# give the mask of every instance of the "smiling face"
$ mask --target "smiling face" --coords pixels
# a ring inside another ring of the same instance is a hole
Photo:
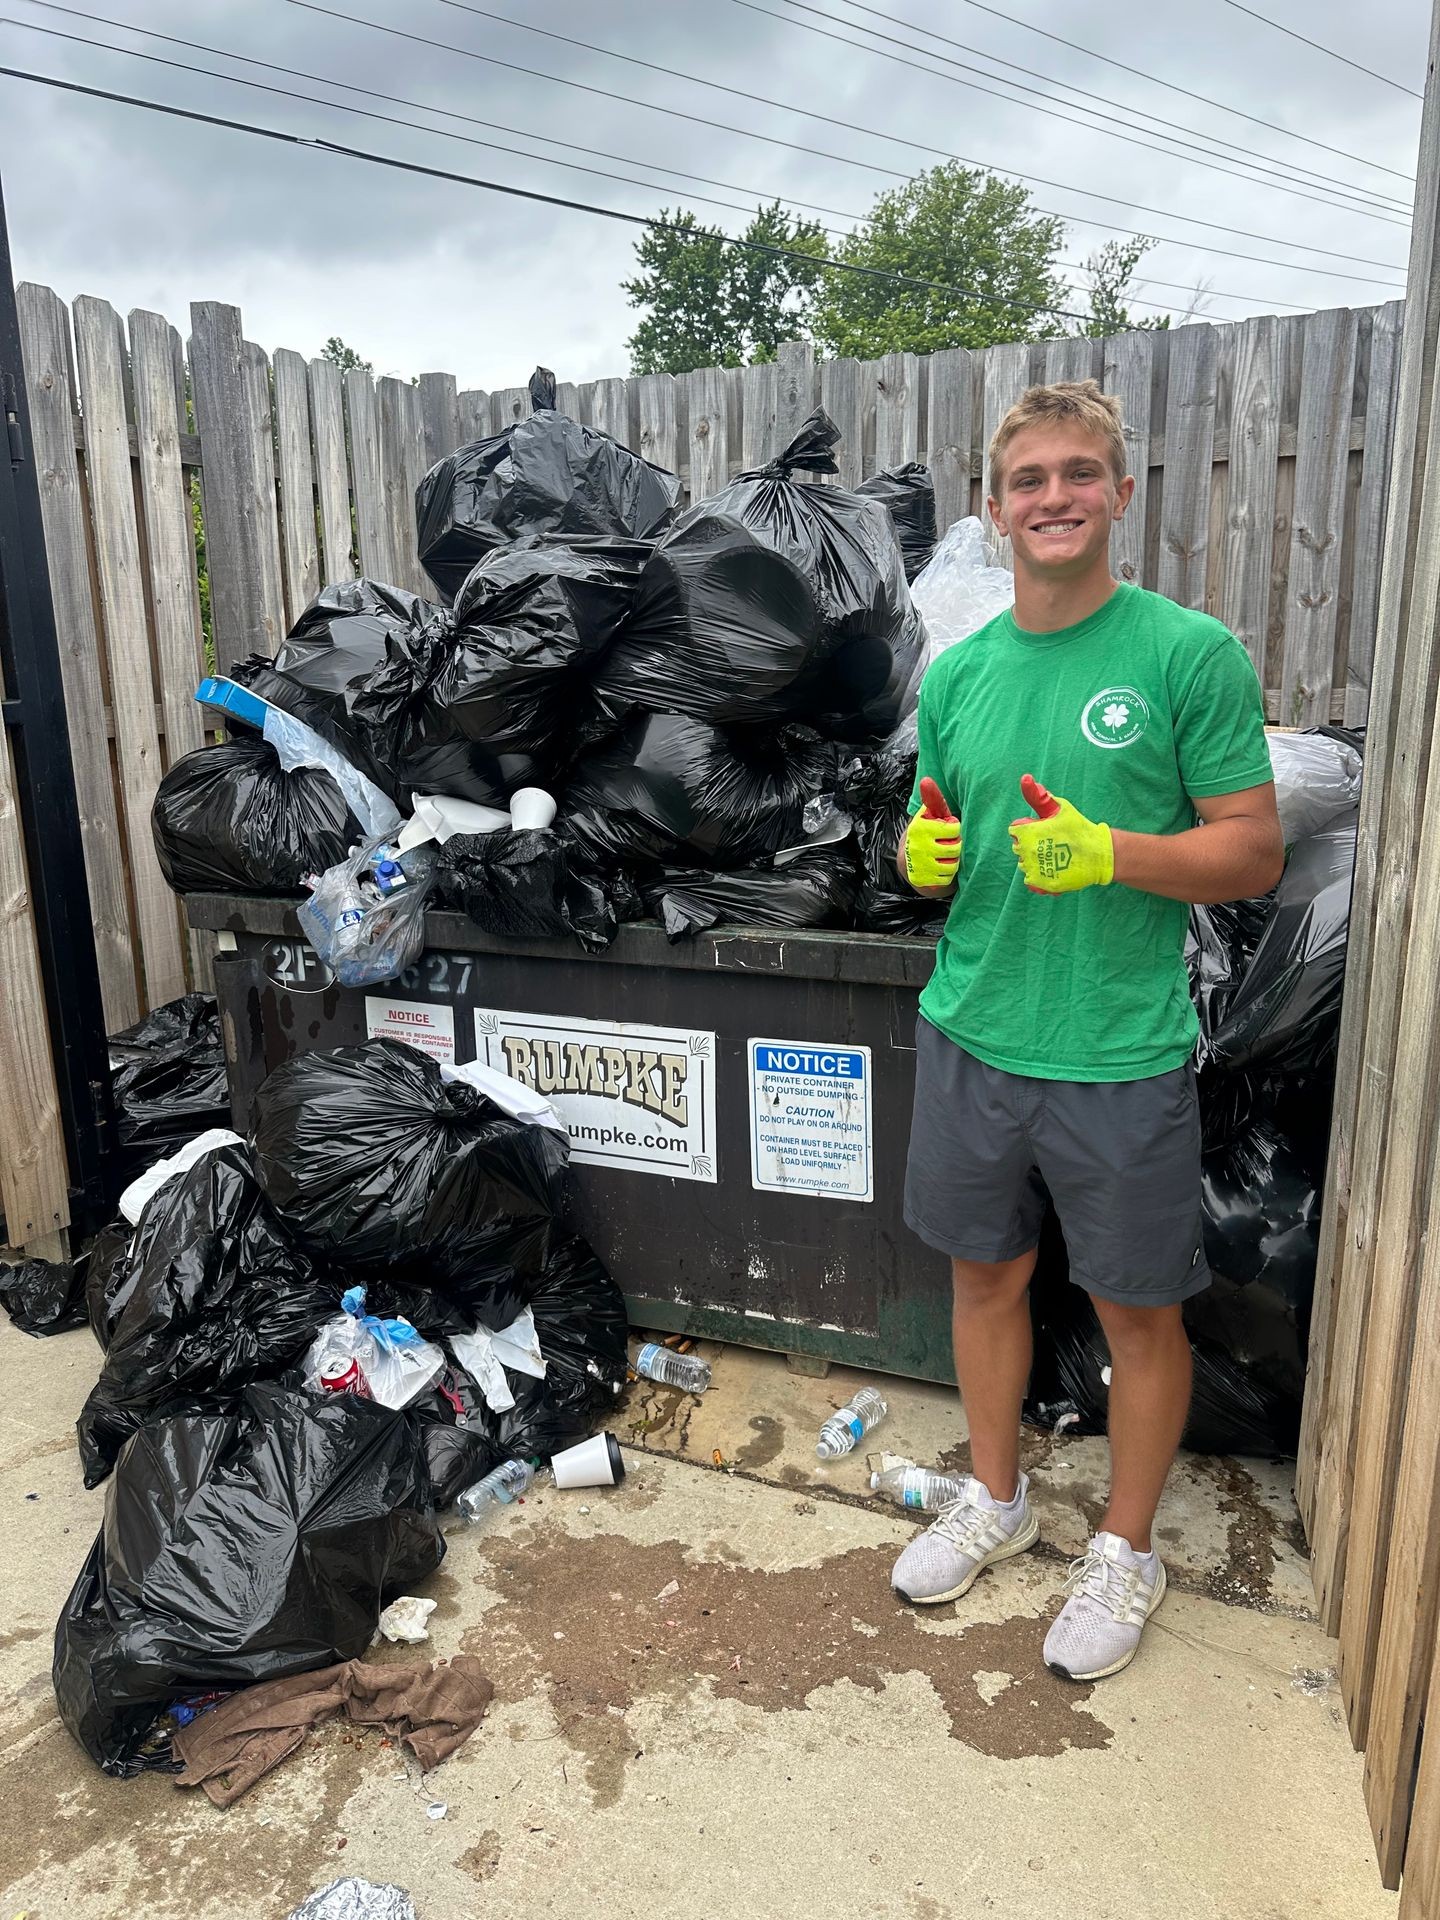
[[[1108,543],[1112,527],[1127,509],[1136,484],[1130,476],[1116,483],[1106,442],[1078,423],[1060,421],[1027,427],[1014,434],[1005,450],[998,497],[988,502],[995,525],[1012,540],[1016,570],[1055,580],[1083,577],[1103,564],[1108,569]]]

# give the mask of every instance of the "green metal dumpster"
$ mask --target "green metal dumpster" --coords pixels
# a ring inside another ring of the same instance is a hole
[[[515,1075],[551,1097],[571,1131],[578,1223],[610,1266],[638,1324],[938,1380],[951,1380],[949,1264],[912,1235],[902,1221],[903,1176],[913,1090],[915,1001],[933,963],[933,942],[845,933],[721,930],[671,946],[656,925],[627,926],[604,956],[587,957],[570,941],[494,941],[458,914],[429,915],[426,951],[402,978],[370,993],[329,984],[286,901],[197,894],[185,900],[191,926],[219,934],[215,973],[236,1127],[246,1129],[256,1087],[273,1068],[300,1052],[389,1035],[459,1065],[479,1058]]]

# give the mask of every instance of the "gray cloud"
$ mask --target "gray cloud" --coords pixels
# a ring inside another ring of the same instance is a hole
[[[88,0],[92,11],[180,37],[193,53],[17,1],[17,18],[421,121],[397,96],[481,121],[430,120],[457,133],[583,162],[500,125],[633,157],[656,185],[633,186],[405,126],[393,126],[9,27],[6,63],[641,214],[681,203],[735,231],[746,216],[688,201],[662,166],[708,175],[742,190],[690,185],[721,200],[800,199],[863,215],[876,191],[949,153],[1058,182],[1032,189],[1038,204],[1075,218],[1065,257],[1079,261],[1115,227],[1174,235],[1146,263],[1156,280],[1218,288],[1203,309],[1211,319],[1384,300],[1404,272],[1406,229],[1145,150],[957,85],[955,69],[922,74],[809,29],[862,36],[771,0],[775,20],[726,0],[495,0],[494,11],[787,104],[770,108],[475,17],[435,0],[358,0],[355,14],[512,61],[518,72],[407,42],[277,0]],[[627,370],[624,342],[635,321],[618,284],[631,271],[635,232],[617,224],[0,79],[0,147],[17,273],[58,289],[161,310],[183,328],[193,298],[240,303],[250,338],[312,354],[337,331],[387,373],[449,368],[465,386],[519,385],[538,358],[577,381]],[[1139,9],[1079,0],[1064,12],[996,0],[1084,45],[1405,173],[1412,168],[1420,105],[1212,0],[1184,9]],[[918,24],[1149,113],[1253,146],[1280,164],[1403,195],[1405,183],[1155,88],[954,0],[874,0],[911,23],[885,29],[914,42]],[[1423,85],[1427,11],[1413,0],[1380,0],[1366,9],[1363,45],[1341,0],[1311,0],[1303,30],[1416,87]],[[1184,214],[1392,264],[1389,272],[1182,225]],[[199,42],[382,92],[381,101],[215,59]],[[552,83],[555,76],[718,121],[710,128]],[[1213,255],[1207,245],[1307,263],[1275,267]],[[1082,187],[1169,211],[1172,218],[1085,198]],[[826,12],[882,26],[839,0],[815,0]],[[856,123],[853,132],[804,118],[801,107]],[[745,138],[741,128],[800,143],[804,152]],[[1150,298],[1184,308],[1188,295],[1154,286]],[[1372,278],[1356,283],[1320,275],[1320,264]],[[1277,18],[1295,17],[1287,0],[1266,0]]]

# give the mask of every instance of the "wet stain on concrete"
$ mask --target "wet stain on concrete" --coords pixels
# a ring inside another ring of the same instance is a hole
[[[749,1430],[755,1437],[737,1450],[735,1457],[736,1464],[753,1471],[767,1465],[778,1456],[784,1445],[785,1431],[783,1423],[774,1417],[762,1414],[752,1417],[749,1422]]]
[[[1203,1589],[1219,1601],[1264,1609],[1272,1606],[1276,1540],[1284,1537],[1283,1523],[1261,1499],[1253,1478],[1238,1461],[1217,1457],[1195,1462],[1211,1476],[1217,1489],[1219,1511],[1229,1517],[1226,1564],[1207,1575]]]
[[[613,1804],[642,1752],[626,1715],[642,1698],[681,1698],[700,1680],[719,1698],[743,1701],[765,1712],[802,1711],[814,1689],[842,1680],[879,1695],[887,1677],[916,1671],[929,1679],[947,1716],[950,1736],[993,1758],[1029,1758],[1109,1745],[1112,1729],[1083,1708],[1093,1689],[1064,1686],[1045,1671],[1040,1655],[1046,1621],[1029,1616],[971,1624],[959,1635],[937,1633],[889,1591],[893,1548],[857,1548],[814,1567],[767,1573],[711,1560],[693,1564],[680,1540],[643,1545],[613,1536],[574,1537],[549,1524],[522,1539],[495,1542],[486,1581],[502,1597],[461,1643],[484,1658],[501,1700],[528,1699],[540,1680],[565,1739],[586,1759],[586,1776],[597,1805]],[[1012,1683],[990,1703],[976,1686],[977,1673],[1013,1675]],[[679,1591],[659,1599],[673,1580]]]
[[[20,1453],[0,1461],[0,1469],[11,1470],[40,1459],[75,1452],[76,1444],[73,1434],[67,1435],[38,1444]]]
[[[4,1633],[0,1633],[0,1651],[16,1645],[52,1637],[54,1628],[17,1626]]]
[[[478,1881],[483,1882],[490,1879],[498,1868],[501,1858],[501,1843],[499,1833],[493,1829],[488,1829],[480,1835],[476,1842],[456,1859],[455,1865]]]
[[[1056,1442],[1051,1431],[1024,1425],[1020,1431],[1020,1467],[1022,1472],[1034,1474],[1046,1466],[1054,1453]],[[969,1475],[973,1470],[969,1440],[960,1442],[939,1454],[935,1464],[940,1471],[953,1474]]]

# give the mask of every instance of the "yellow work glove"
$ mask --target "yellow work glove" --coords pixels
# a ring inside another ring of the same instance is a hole
[[[956,880],[961,853],[960,825],[934,780],[926,777],[919,783],[923,809],[911,818],[904,841],[904,861],[908,881],[915,888],[948,887]]]
[[[1021,780],[1022,796],[1038,818],[1024,817],[1011,821],[1010,836],[1026,886],[1032,892],[1054,895],[1112,883],[1114,875],[1113,837],[1109,825],[1092,822],[1069,802],[1053,796],[1028,773]]]

